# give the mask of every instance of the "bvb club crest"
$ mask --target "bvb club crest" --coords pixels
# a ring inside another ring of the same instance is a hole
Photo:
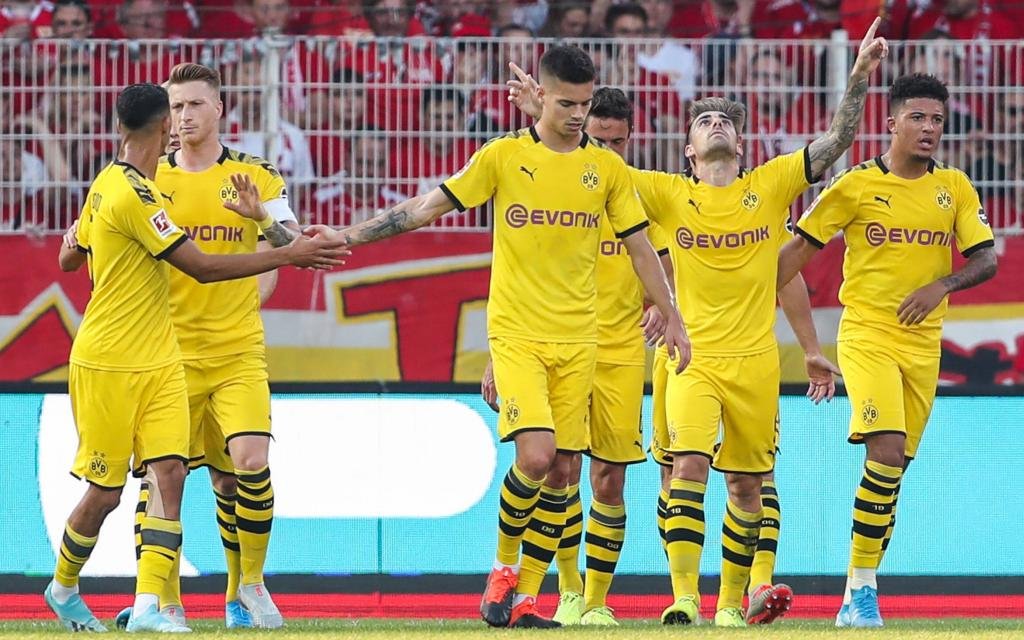
[[[596,169],[596,165],[586,164],[584,167],[584,171],[581,176],[581,185],[588,191],[594,191],[598,188],[600,180]]]
[[[229,180],[225,180],[221,186],[219,195],[221,200],[224,201],[236,202],[238,199],[238,192]]]
[[[935,201],[940,208],[947,211],[951,209],[953,205],[953,199],[948,190],[944,187],[938,187],[936,193]]]
[[[507,422],[510,426],[514,426],[517,422],[520,416],[520,410],[514,400],[509,401],[505,407],[505,417]]]
[[[749,190],[744,192],[742,200],[742,206],[749,211],[753,211],[758,207],[760,200],[758,195],[754,192]]]
[[[877,422],[879,415],[879,410],[869,401],[865,402],[862,411],[862,421],[865,426],[872,426]]]
[[[96,477],[101,478],[105,477],[109,470],[105,460],[100,456],[94,456],[89,463],[90,474]]]

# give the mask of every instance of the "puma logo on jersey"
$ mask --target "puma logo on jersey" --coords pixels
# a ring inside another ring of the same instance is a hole
[[[161,193],[162,197],[167,201],[173,205],[174,203],[173,197],[176,192],[177,191],[172,191],[171,194],[166,194],[162,192]]]
[[[701,214],[700,209],[701,204],[696,202],[692,199],[689,199],[687,203],[694,207],[698,214],[699,215]]]
[[[534,181],[534,172],[536,171],[536,167],[533,171],[529,170],[524,166],[520,166],[520,170],[528,175],[531,179],[531,181]]]
[[[891,209],[890,201],[892,196],[891,195],[887,198],[883,198],[880,196],[876,195],[873,200],[883,203],[889,208]]]

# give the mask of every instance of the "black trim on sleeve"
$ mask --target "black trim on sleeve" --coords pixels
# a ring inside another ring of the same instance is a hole
[[[463,212],[467,209],[449,188],[442,182],[439,186],[440,190],[444,193],[459,212]]]
[[[973,254],[979,250],[986,248],[990,248],[995,246],[994,240],[984,240],[960,252],[965,258],[969,258]]]
[[[664,248],[657,251],[657,255],[660,256],[666,256],[670,254],[670,250],[668,248]]]
[[[936,163],[934,159],[929,159],[929,161],[927,171],[930,173],[934,173],[934,171],[936,167]]]
[[[217,164],[222,164],[230,158],[230,154],[229,150],[226,146],[222,145],[222,151],[220,155],[217,160]]]
[[[820,250],[820,249],[824,248],[825,244],[813,236],[797,225],[795,227],[795,231],[809,242]]]
[[[156,260],[163,260],[172,253],[186,241],[189,237],[183,232],[181,236],[170,245],[158,254],[153,256]]]
[[[266,236],[261,233],[259,233],[257,238],[258,242],[266,241]]]
[[[805,178],[808,184],[814,184],[821,180],[822,176],[813,177],[812,173],[811,162],[809,152],[809,146],[805,146],[803,152]]]
[[[633,234],[646,228],[650,225],[650,221],[644,220],[643,222],[621,232],[615,234],[617,239],[623,239]]]
[[[582,131],[582,135],[581,140],[579,146],[581,148],[585,148],[587,145],[589,141],[589,137],[587,133]]]
[[[80,253],[88,255],[90,251],[88,247],[83,247],[83,246],[79,244],[80,245],[76,245],[75,249]]]
[[[139,174],[144,176],[145,174],[131,164],[120,160],[116,160],[112,163],[115,165],[121,166],[132,170]]]
[[[882,159],[881,155],[875,157],[875,161],[878,167],[879,167],[883,174],[888,174],[889,170]]]
[[[166,155],[169,166],[173,168],[177,166],[175,156],[176,151],[172,151],[172,152]]]
[[[531,125],[528,129],[531,136],[534,142],[540,142],[540,138],[538,133],[533,125]]]

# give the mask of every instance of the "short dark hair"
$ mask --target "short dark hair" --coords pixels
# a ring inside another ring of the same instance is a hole
[[[88,22],[92,23],[92,11],[88,4],[82,0],[58,0],[54,4],[53,12],[56,12],[56,10],[62,7],[73,7],[83,12]]]
[[[430,87],[423,91],[421,103],[421,109],[425,111],[431,104],[439,102],[455,102],[461,112],[465,110],[465,98],[462,92],[450,87]]]
[[[611,33],[612,27],[620,17],[628,15],[634,16],[642,20],[646,25],[648,22],[648,15],[645,9],[640,5],[636,3],[627,3],[623,4],[617,4],[608,8],[605,16],[604,25],[606,32]]]
[[[508,23],[498,28],[495,33],[495,37],[505,37],[510,32],[519,30],[528,32],[532,34],[534,33],[532,29],[521,24],[515,23]]]
[[[588,54],[576,45],[560,45],[549,48],[540,59],[540,71],[552,76],[560,81],[572,84],[583,84],[594,81],[596,77],[596,72],[592,61]]]
[[[632,103],[623,91],[617,88],[607,87],[600,87],[594,91],[589,117],[618,119],[626,121],[631,132],[633,129],[633,115],[634,111]]]
[[[920,73],[916,73],[898,77],[890,89],[889,94],[890,111],[895,111],[904,104],[907,100],[915,98],[928,98],[937,100],[945,104],[949,97],[949,92],[944,83],[933,75]]]
[[[117,97],[116,106],[117,115],[122,127],[130,131],[136,131],[146,128],[158,120],[168,116],[170,111],[168,93],[164,88],[152,83],[129,84]]]

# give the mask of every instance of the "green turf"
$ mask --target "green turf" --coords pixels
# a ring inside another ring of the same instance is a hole
[[[200,620],[192,623],[195,634],[191,637],[275,640],[295,640],[341,638],[360,638],[408,640],[482,640],[495,638],[552,636],[600,640],[609,639],[638,640],[682,637],[687,639],[724,638],[735,640],[768,638],[782,640],[815,640],[821,638],[854,640],[883,639],[936,640],[949,638],[964,639],[1007,639],[1024,637],[1024,620],[956,619],[934,620],[892,620],[881,630],[835,629],[828,620],[785,620],[770,626],[743,630],[715,628],[711,626],[689,627],[664,627],[654,622],[628,621],[616,629],[574,628],[546,631],[491,630],[478,621],[297,619],[289,621],[285,629],[275,631],[225,630],[218,621]],[[65,632],[54,622],[0,621],[0,638],[67,638],[69,634]]]

